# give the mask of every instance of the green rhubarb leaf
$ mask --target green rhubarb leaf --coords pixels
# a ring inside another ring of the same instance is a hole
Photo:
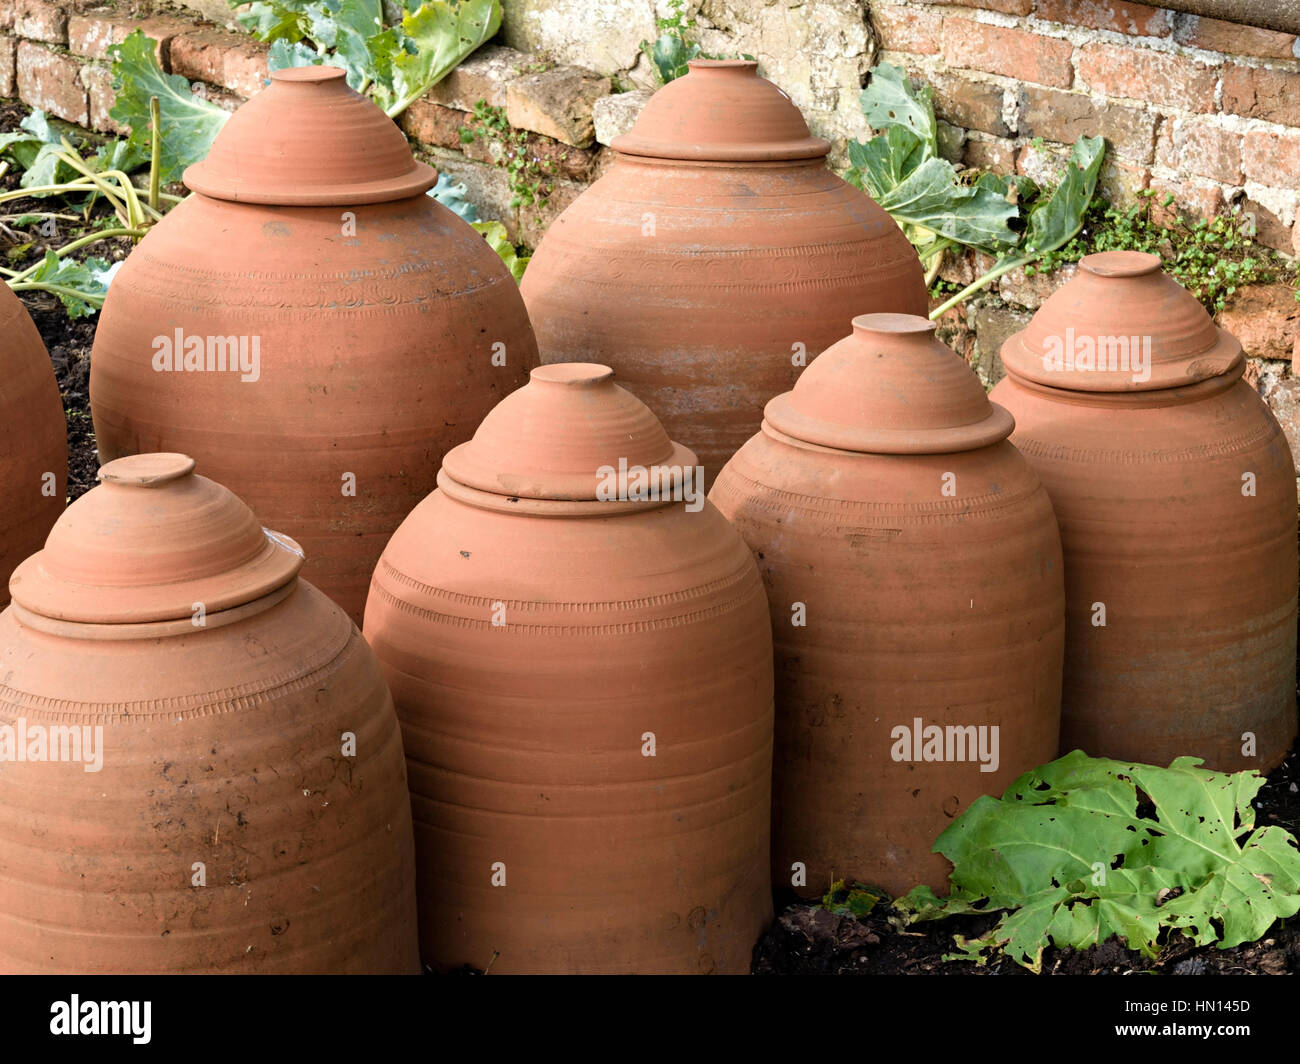
[[[1061,247],[1075,236],[1082,227],[1084,216],[1094,196],[1105,149],[1105,140],[1100,137],[1080,137],[1073,146],[1064,176],[1052,194],[1030,211],[1024,244],[1026,249],[1035,253],[1034,257]]]
[[[917,888],[894,903],[912,922],[980,912],[1001,912],[999,923],[983,936],[959,943],[962,958],[1003,954],[1037,972],[1047,945],[1083,949],[1116,936],[1146,956],[1157,956],[1166,931],[1178,930],[1201,945],[1213,943],[1224,948],[1259,939],[1276,920],[1300,913],[1300,852],[1292,835],[1277,827],[1255,828],[1252,802],[1263,782],[1256,772],[1218,773],[1204,769],[1197,758],[1180,758],[1167,768],[1090,758],[1078,750],[1018,778],[999,799],[980,797],[939,837],[934,848],[953,863],[951,895],[941,899],[927,888]]]
[[[66,309],[69,318],[75,319],[95,313],[102,307],[110,281],[122,263],[109,263],[99,258],[89,257],[81,261],[68,257],[61,258],[52,250],[47,250],[43,260],[37,269],[23,279],[21,286],[27,289],[42,289],[54,293]]]
[[[509,239],[506,229],[500,222],[490,221],[488,222],[471,222],[472,227],[481,234],[506,265],[517,283],[521,281],[525,270],[530,260],[530,256],[519,256],[514,245]]]
[[[184,77],[163,73],[157,61],[154,42],[139,30],[135,30],[121,43],[110,48],[116,100],[109,115],[130,129],[129,143],[147,155],[151,141],[150,118],[150,97],[158,96],[160,108],[160,180],[164,183],[179,180],[186,167],[203,159],[228,117],[227,113],[195,92]]]
[[[390,116],[395,116],[454,69],[461,61],[496,34],[500,26],[502,13],[500,0],[427,0],[415,12],[406,14],[400,24],[402,48],[392,56],[392,90],[376,94],[377,98]]]
[[[937,155],[937,126],[932,103],[932,93],[929,86],[914,88],[903,69],[882,61],[872,69],[869,83],[861,93],[860,103],[868,125],[877,132],[883,132],[895,127],[902,127],[914,134],[926,147],[927,155]]]

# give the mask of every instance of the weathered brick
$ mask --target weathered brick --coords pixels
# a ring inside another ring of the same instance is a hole
[[[431,102],[427,97],[415,100],[399,118],[398,123],[409,136],[424,144],[460,150],[467,145],[461,138],[461,130],[471,124],[473,116],[464,111]]]
[[[1092,42],[1080,48],[1076,66],[1079,75],[1091,91],[1202,113],[1213,110],[1217,69],[1183,56],[1098,42]]]
[[[1291,359],[1295,340],[1300,334],[1300,306],[1291,285],[1276,283],[1265,285],[1253,285],[1237,290],[1217,317],[1217,323],[1238,339],[1248,357],[1282,361]]]
[[[585,147],[594,141],[592,106],[595,100],[610,93],[612,86],[610,79],[576,67],[558,67],[551,70],[522,76],[509,82],[506,87],[506,116],[511,126],[544,135],[571,145]]]
[[[937,72],[931,75],[916,75],[931,86],[936,115],[951,124],[997,136],[1007,136],[1011,133],[1004,116],[1004,92],[1001,86],[975,79],[959,72]]]
[[[1171,33],[1169,12],[1140,3],[1122,2],[1108,2],[1104,0],[1037,0],[1034,15],[1044,20],[1140,36],[1168,37]]]
[[[267,46],[248,38],[215,30],[201,30],[178,35],[171,40],[170,50],[172,72],[193,80],[199,80],[219,86],[247,98],[260,91],[269,75],[266,59]]]
[[[16,68],[19,97],[31,107],[40,109],[81,126],[86,126],[89,120],[87,92],[79,80],[80,66],[74,58],[51,50],[39,44],[24,40],[19,42]]]
[[[1217,126],[1212,120],[1189,120],[1165,125],[1170,127],[1168,155],[1160,163],[1170,168],[1230,184],[1239,184],[1242,180],[1242,136]]]
[[[1026,327],[1031,317],[1030,313],[1009,307],[985,304],[977,309],[975,315],[976,342],[975,355],[979,375],[990,386],[996,384],[1005,374],[1000,356],[1000,350],[1010,336]]]
[[[1239,64],[1229,64],[1224,68],[1223,79],[1222,106],[1224,111],[1248,117],[1259,118],[1287,125],[1300,125],[1300,72],[1252,67]]]
[[[872,4],[871,14],[881,48],[916,54],[937,54],[940,49],[942,14],[933,10],[908,8],[891,4]]]
[[[1224,205],[1222,190],[1216,185],[1197,185],[1185,180],[1168,181],[1153,176],[1148,187],[1154,194],[1151,201],[1150,220],[1157,225],[1167,226],[1176,222],[1181,214],[1189,214],[1199,218],[1211,218],[1219,214]],[[1167,205],[1164,201],[1172,197]]]
[[[1040,137],[1061,143],[1072,143],[1080,136],[1104,136],[1116,154],[1139,163],[1151,163],[1154,153],[1156,116],[1145,108],[1109,102],[1097,105],[1089,95],[1025,84],[1018,92],[1018,132],[1023,136]]]
[[[1073,46],[1070,42],[1018,29],[990,25],[959,17],[949,17],[944,20],[943,57],[948,66],[963,67],[1058,87],[1069,88],[1074,74],[1071,62]]]
[[[33,40],[59,44],[66,44],[68,15],[63,7],[48,0],[16,0],[14,9],[13,28],[15,35]]]
[[[644,90],[635,90],[630,92],[616,93],[597,99],[593,104],[593,119],[596,142],[607,146],[619,136],[631,129],[652,94]]]
[[[995,11],[1007,14],[1023,16],[1030,14],[1033,8],[1033,0],[915,0],[920,4],[938,4]]]
[[[526,73],[536,72],[539,61],[523,52],[502,45],[490,45],[474,52],[425,95],[432,102],[471,112],[481,99],[493,107],[506,107],[505,88],[508,82]]]
[[[1287,438],[1294,456],[1300,456],[1300,379],[1290,378],[1275,380],[1261,387],[1261,394],[1277,420]]]
[[[955,164],[960,164],[964,154],[964,142],[967,134],[965,129],[940,120],[936,124],[936,137],[938,153],[941,157]]]
[[[112,72],[110,68],[96,64],[87,64],[81,68],[81,80],[88,93],[89,115],[89,128],[103,132],[116,133],[124,132],[124,127],[120,126],[109,114],[115,100]]]
[[[1074,266],[1066,266],[1049,274],[1036,271],[1031,275],[1027,275],[1024,268],[1017,268],[1002,276],[997,283],[997,290],[1005,301],[1033,310],[1037,309],[1058,287],[1072,277],[1075,271]]]
[[[7,35],[0,35],[0,97],[12,97],[16,95],[16,61],[18,40]]]
[[[156,43],[156,54],[161,64],[166,68],[169,43],[175,36],[194,29],[193,23],[165,17],[136,20],[115,16],[107,12],[92,12],[85,14],[72,14],[68,20],[67,30],[68,46],[73,53],[97,59],[106,59],[108,47],[121,43],[134,29],[140,29]]]
[[[1241,210],[1249,229],[1253,229],[1253,236],[1260,243],[1286,253],[1292,253],[1294,235],[1292,226],[1288,224],[1270,208],[1248,197],[1241,205]]]
[[[521,207],[518,212],[519,224],[518,242],[528,247],[535,248],[540,242],[543,235],[558,216],[586,189],[585,185],[569,182],[557,182],[545,201],[541,204]]]
[[[1300,169],[1300,131],[1277,133],[1261,130],[1253,130],[1245,134],[1243,146],[1243,168],[1246,177],[1262,184],[1285,188],[1295,187]]]
[[[1015,142],[1008,139],[984,137],[977,139],[972,136],[967,138],[964,154],[964,165],[969,168],[1005,173],[1014,169],[1015,159]]]
[[[0,30],[8,31],[12,29],[14,23],[15,13],[15,0],[0,0]]]
[[[1193,15],[1176,15],[1175,39],[1181,44],[1230,54],[1285,59],[1295,58],[1297,39],[1295,35]]]

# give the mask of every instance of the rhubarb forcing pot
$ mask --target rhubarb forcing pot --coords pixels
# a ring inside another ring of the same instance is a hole
[[[611,364],[621,383],[657,412],[670,435],[696,450],[710,479],[760,424],[764,402],[791,387],[800,369],[841,335],[843,322],[874,309],[926,314],[927,296],[920,262],[901,230],[877,204],[826,168],[829,141],[812,137],[798,109],[778,87],[758,76],[754,61],[693,60],[688,73],[657,92],[628,133],[614,140],[616,160],[609,170],[558,217],[540,243],[521,284],[545,363],[581,360]]]
[[[754,550],[770,601],[776,668],[773,834],[773,881],[810,897],[823,895],[835,879],[856,880],[899,894],[922,882],[945,892],[951,864],[930,850],[937,836],[980,794],[998,794],[1020,774],[1054,757],[1057,751],[1064,627],[1061,544],[1050,501],[1031,467],[1008,441],[1013,418],[989,399],[967,364],[933,337],[934,324],[912,315],[872,314],[854,318],[852,334],[829,348],[804,373],[793,390],[768,402],[762,429],[723,467],[709,496]]]
[[[413,839],[399,727],[378,663],[345,612],[298,575],[303,555],[292,539],[263,529],[250,510],[228,490],[193,472],[194,461],[178,453],[130,456],[104,465],[100,485],[66,509],[41,551],[19,565],[10,582],[12,603],[0,616],[0,973],[418,972]]]
[[[89,392],[101,457],[167,449],[195,455],[207,473],[245,498],[262,519],[296,537],[307,549],[306,575],[359,622],[371,571],[391,531],[431,489],[443,452],[466,439],[495,402],[520,384],[537,353],[524,306],[509,270],[474,230],[426,194],[435,172],[413,159],[404,136],[378,107],[346,86],[343,72],[326,66],[276,70],[269,85],[230,118],[204,161],[186,170],[185,182],[196,192],[155,226],[115,277],[97,330]]]
[[[423,960],[442,968],[467,964],[496,973],[743,973],[772,909],[768,869],[773,680],[767,603],[752,556],[731,527],[703,496],[691,451],[672,443],[652,413],[596,364],[542,366],[487,417],[471,441],[447,454],[436,490],[396,531],[375,571],[364,627],[392,685],[406,744],[416,830]]]
[[[1296,733],[1296,483],[1292,454],[1279,425],[1253,388],[1242,379],[1244,364],[1240,343],[1215,325],[1196,299],[1160,270],[1159,257],[1135,252],[1108,252],[1083,258],[1076,276],[1048,299],[1028,325],[1001,348],[1007,376],[992,393],[1017,419],[1013,441],[1033,464],[1050,493],[1060,524],[1066,564],[1067,634],[1061,749],[1164,765],[1180,755],[1194,755],[1216,770],[1269,769],[1281,762]]]
[[[38,549],[65,506],[68,467],[66,427],[60,393],[48,353],[35,326],[21,302],[9,287],[0,283],[0,609],[8,603],[8,578],[19,562]]]

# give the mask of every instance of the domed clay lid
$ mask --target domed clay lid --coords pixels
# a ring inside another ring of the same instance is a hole
[[[1161,270],[1161,259],[1156,255],[1131,251],[1110,251],[1083,257],[1075,276],[1045,300],[1026,328],[1010,337],[1001,348],[1002,362],[1011,375],[1051,387],[1086,392],[1139,392],[1187,385],[1227,373],[1242,362],[1242,347],[1229,333],[1217,327],[1197,299]]]
[[[823,157],[831,150],[829,141],[812,136],[800,111],[783,90],[757,74],[757,63],[750,60],[696,60],[688,62],[689,72],[659,89],[645,106],[630,131],[614,139],[611,146],[622,154],[672,159],[711,161],[771,161]]]
[[[294,580],[304,561],[301,549],[289,538],[263,529],[249,508],[227,488],[194,473],[194,460],[182,454],[160,453],[124,457],[103,465],[98,476],[102,483],[72,504],[57,521],[42,549],[18,566],[10,580],[11,598],[27,611],[54,619],[87,623],[141,623],[192,617],[195,603],[201,603],[208,614],[252,602]]]
[[[471,440],[449,451],[443,459],[442,475],[458,484],[506,498],[582,502],[609,502],[610,471],[661,468],[680,470],[696,466],[697,458],[691,451],[670,441],[662,425],[646,405],[614,382],[611,368],[588,362],[543,365],[531,371],[529,383],[507,396],[485,417]]]
[[[1006,409],[989,401],[980,380],[962,359],[934,337],[935,324],[919,316],[893,313],[873,313],[853,318],[853,333],[823,351],[802,372],[793,390],[771,399],[763,412],[766,426],[796,440],[845,451],[886,454],[942,454],[977,449],[1005,439],[1013,431],[1014,419]]]
[[[413,158],[405,136],[383,110],[347,85],[343,69],[326,66],[305,66],[273,71],[270,85],[234,112],[214,141],[205,159],[185,169],[183,180],[190,189],[207,197],[240,202],[286,206],[348,205],[391,201],[422,194],[436,183],[436,171]]]

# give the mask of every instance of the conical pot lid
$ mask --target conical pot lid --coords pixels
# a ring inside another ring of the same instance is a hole
[[[249,508],[227,488],[194,473],[195,462],[184,454],[162,453],[128,456],[108,463],[99,470],[101,484],[70,505],[54,526],[43,549],[20,564],[9,581],[12,599],[26,610],[49,618],[86,623],[143,623],[192,617],[196,602],[209,614],[256,600],[294,580],[304,561],[301,549],[290,538],[263,529]]]
[[[511,499],[607,502],[612,471],[660,468],[682,470],[695,467],[697,459],[691,451],[671,441],[657,418],[644,403],[614,383],[610,367],[587,362],[543,365],[531,371],[529,383],[507,396],[486,416],[471,440],[449,451],[443,460],[443,473],[458,484]]]
[[[214,141],[206,158],[184,170],[183,181],[193,191],[214,198],[239,202],[286,206],[348,205],[392,201],[422,194],[436,183],[437,175],[431,167],[414,159],[405,136],[383,110],[347,85],[343,69],[326,66],[305,66],[273,71],[270,85],[234,112]]]
[[[1159,256],[1131,251],[1113,251],[1084,256],[1074,277],[1044,302],[1027,327],[1007,340],[1001,350],[1002,363],[1012,375],[1054,388],[1088,392],[1138,392],[1182,386],[1225,374],[1242,363],[1242,349],[1234,336],[1217,327],[1197,299],[1161,270]]]
[[[757,63],[749,60],[691,60],[688,73],[658,90],[641,112],[634,126],[610,145],[621,154],[699,161],[772,161],[823,157],[831,150],[829,141],[812,136],[800,111],[782,89],[757,74]]]
[[[812,444],[852,452],[888,454],[926,454],[959,452],[987,446],[1009,437],[1015,422],[1007,410],[989,401],[981,383],[966,362],[934,337],[935,324],[920,316],[876,312],[853,318],[853,333],[825,350],[802,372],[793,390],[773,398],[764,409],[765,424],[783,435]]]

